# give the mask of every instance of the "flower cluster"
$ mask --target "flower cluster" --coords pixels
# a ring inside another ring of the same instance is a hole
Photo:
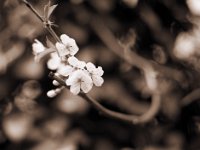
[[[48,48],[43,45],[40,41],[36,40],[35,41],[32,46],[33,50],[33,54],[35,55],[35,59],[37,60],[47,54],[50,53],[50,58],[47,63],[47,67],[51,70],[56,71],[56,74],[63,77],[67,86],[70,86],[70,90],[73,94],[77,95],[78,93],[82,91],[82,92],[87,93],[92,89],[93,85],[97,86],[101,86],[102,85],[104,81],[102,77],[102,76],[104,72],[101,66],[96,67],[93,63],[89,62],[87,63],[83,61],[78,60],[75,56],[75,55],[79,50],[79,49],[75,41],[75,40],[64,34],[63,33],[60,37],[61,41],[54,44],[49,41],[47,42]],[[50,97],[52,97],[56,95],[61,91],[57,89],[55,90],[51,90],[46,94]],[[60,85],[56,81],[52,81],[54,85]]]

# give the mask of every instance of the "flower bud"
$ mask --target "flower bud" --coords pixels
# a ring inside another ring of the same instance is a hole
[[[57,81],[55,80],[54,79],[52,83],[54,84],[52,85],[58,86],[61,84]]]
[[[57,94],[57,92],[55,90],[51,90],[47,92],[47,96],[51,98],[55,97]]]
[[[59,94],[60,93],[62,89],[61,88],[57,88],[53,91],[55,91],[55,93]]]

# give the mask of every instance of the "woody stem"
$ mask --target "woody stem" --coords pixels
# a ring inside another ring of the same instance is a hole
[[[94,99],[90,96],[86,94],[81,92],[81,93],[77,94],[85,100],[89,102],[92,105],[101,113],[105,116],[115,119],[125,122],[127,122],[133,124],[143,124],[148,122],[152,120],[155,116],[159,110],[161,102],[161,99],[159,94],[154,94],[152,98],[152,103],[149,108],[148,111],[141,115],[140,116],[134,115],[125,114],[114,111],[111,110],[107,108],[102,105],[96,100]],[[49,75],[50,78],[55,80],[59,82],[62,85],[69,89],[69,87],[67,87],[64,80],[60,77],[56,75],[52,72],[50,72]]]

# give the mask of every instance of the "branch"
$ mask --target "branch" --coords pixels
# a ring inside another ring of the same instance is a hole
[[[152,103],[150,106],[149,110],[142,115],[139,116],[135,115],[130,115],[121,113],[114,111],[111,110],[107,108],[102,105],[97,101],[90,96],[84,93],[79,93],[79,96],[83,98],[83,99],[87,101],[92,105],[101,113],[105,116],[108,117],[133,124],[141,124],[146,123],[152,120],[155,116],[159,110],[161,101],[160,95],[158,94],[154,94],[152,97]],[[50,78],[57,81],[62,85],[69,89],[69,87],[67,87],[64,80],[60,77],[55,75],[54,73],[50,72],[49,75]]]
[[[143,71],[146,82],[150,90],[155,90],[157,85],[151,84],[152,82],[156,83],[155,75],[156,73],[151,63],[149,63],[149,61],[143,58],[137,54],[133,52],[128,48],[128,49],[121,46],[113,34],[110,30],[105,24],[102,19],[97,18],[96,16],[92,16],[92,18],[96,18],[90,22],[90,24],[92,28],[98,36],[111,51],[116,55],[124,60],[129,64],[138,68]],[[125,54],[124,56],[124,52],[126,52]]]
[[[32,11],[43,24],[44,26],[52,36],[55,40],[55,41],[60,42],[61,42],[61,41],[53,29],[52,29],[50,21],[49,22],[48,18],[46,18],[47,20],[44,19],[37,11],[27,0],[22,0],[23,3]]]
[[[133,66],[135,66],[140,69],[144,71],[145,70],[149,68],[153,70],[153,68],[149,62],[145,59],[141,57],[135,53],[131,51],[127,50],[126,52],[129,54],[124,55],[124,50],[108,27],[107,27],[103,21],[95,16],[93,16],[91,17],[96,19],[92,19],[92,20],[90,23],[91,26],[93,30],[94,30],[97,35],[111,51],[116,55],[124,60],[129,64]]]
[[[148,111],[142,115],[141,116],[131,115],[121,113],[110,110],[106,108],[97,101],[88,95],[84,93],[79,93],[79,96],[90,103],[98,110],[103,114],[108,117],[122,121],[131,123],[132,124],[136,124],[145,123],[153,119],[153,118],[157,113],[159,111],[161,99],[160,98],[160,94],[156,93],[153,94],[152,99],[152,103]],[[58,43],[60,40],[58,36],[57,36],[55,32],[51,27],[50,21],[48,20],[46,20],[34,9],[30,3],[25,0],[23,0],[23,2],[39,19],[45,26],[45,27]],[[67,87],[64,80],[60,77],[55,75],[54,73],[50,72],[49,77],[57,81],[62,85],[69,89],[69,87]],[[144,67],[144,68],[149,70],[149,67]],[[130,62],[130,59],[127,58],[127,61]],[[138,65],[140,64],[138,60]],[[137,62],[136,60],[134,64]],[[132,61],[131,64],[133,65]]]
[[[186,106],[190,104],[196,100],[199,100],[200,98],[200,88],[196,89],[187,95],[181,100],[181,104],[182,106]]]

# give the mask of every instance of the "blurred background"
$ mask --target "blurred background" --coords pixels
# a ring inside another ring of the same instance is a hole
[[[47,91],[53,89],[52,80],[48,78],[49,71],[46,66],[47,56],[39,63],[34,62],[34,57],[32,53],[32,43],[36,38],[44,43],[47,37],[53,40],[40,21],[20,0],[2,0],[0,4],[0,125],[0,150],[7,150],[131,150],[200,150],[200,105],[198,101],[200,98],[199,79],[200,67],[199,63],[200,53],[200,0],[194,0],[80,0],[52,0],[51,4],[58,4],[50,20],[59,26],[54,28],[58,35],[66,34],[75,39],[80,49],[77,57],[81,60],[92,62],[103,67],[104,71],[104,85],[99,88],[93,88],[90,94],[106,107],[124,113],[140,115],[147,111],[151,103],[151,96],[143,71],[144,63],[155,70],[159,89],[162,97],[159,111],[154,120],[146,124],[138,125],[132,125],[105,117],[84,100],[77,96],[72,95],[67,89],[53,99],[46,96]],[[48,1],[46,0],[28,0],[41,15]],[[126,61],[127,49],[133,54],[130,59],[137,62],[136,68]]]

